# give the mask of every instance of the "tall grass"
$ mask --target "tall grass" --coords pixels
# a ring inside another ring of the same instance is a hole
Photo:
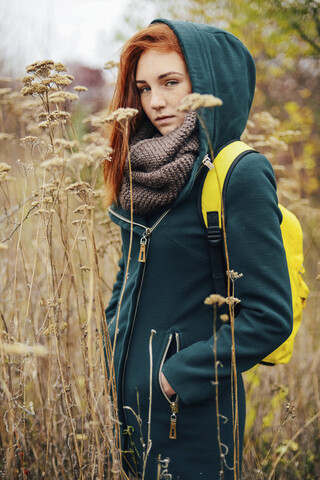
[[[106,371],[104,357],[110,358],[112,351],[105,329],[104,309],[110,295],[120,251],[119,231],[109,222],[103,203],[101,164],[110,152],[106,140],[98,129],[106,118],[106,112],[99,112],[87,119],[88,133],[79,139],[71,123],[72,106],[85,89],[79,86],[71,93],[73,78],[67,74],[63,65],[46,61],[28,66],[28,75],[23,80],[23,95],[12,89],[6,78],[0,85],[0,251],[1,261],[0,292],[0,477],[11,479],[45,478],[70,479],[115,479],[126,478],[121,469],[119,427],[115,405],[116,395],[113,375]],[[319,298],[315,278],[318,273],[319,249],[319,216],[297,193],[302,178],[297,170],[283,169],[275,163],[275,169],[281,175],[280,186],[285,203],[291,205],[303,220],[306,233],[308,278],[312,290],[303,324],[297,338],[293,359],[288,366],[267,367],[259,366],[246,374],[248,413],[243,471],[243,479],[315,479],[320,477],[319,454],[320,446],[319,345]],[[260,132],[258,116],[246,140],[271,154],[280,147],[271,136],[273,125],[260,118],[264,131]],[[291,140],[283,136],[279,140],[284,148]]]
[[[109,152],[105,139],[94,132],[78,140],[70,121],[70,102],[77,100],[77,94],[64,90],[72,82],[63,65],[48,61],[35,64],[28,68],[29,75],[24,78],[23,95],[2,89],[1,116],[1,130],[10,134],[2,136],[1,163],[1,302],[0,351],[1,355],[0,418],[0,471],[3,478],[121,478],[118,420],[113,401],[115,393],[113,377],[107,375],[103,355],[104,305],[109,294],[116,263],[118,243],[112,241],[119,236],[109,223],[102,207],[100,168],[103,159]],[[106,356],[110,350],[106,336]],[[100,267],[105,274],[101,279]]]

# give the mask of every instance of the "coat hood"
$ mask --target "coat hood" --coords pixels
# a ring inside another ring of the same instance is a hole
[[[173,30],[181,46],[187,65],[192,86],[192,91],[201,94],[212,94],[223,101],[223,105],[215,108],[203,109],[201,115],[208,131],[215,155],[219,148],[232,140],[239,139],[246,126],[255,90],[255,67],[253,58],[241,41],[229,32],[207,25],[188,22],[162,19],[156,19],[152,23],[165,23]],[[200,127],[200,159],[209,151],[207,137],[205,131]]]
[[[233,140],[239,140],[246,126],[255,90],[255,66],[253,58],[247,49],[239,39],[230,33],[221,29],[207,25],[183,21],[168,20],[160,18],[155,20],[151,23],[165,23],[173,30],[182,48],[194,93],[211,94],[221,99],[223,103],[221,107],[209,108],[204,108],[200,113],[208,133],[199,124],[199,154],[194,163],[190,178],[174,203],[175,206],[182,201],[190,193],[204,156],[211,153],[208,134],[215,157],[220,148]],[[128,214],[117,205],[116,209],[123,215]]]

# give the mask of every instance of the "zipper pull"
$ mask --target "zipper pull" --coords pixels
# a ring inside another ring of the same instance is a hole
[[[177,414],[179,410],[178,407],[178,403],[176,402],[171,402],[170,407],[171,409],[170,424],[169,439],[176,439],[177,437],[176,429],[177,417],[176,413]]]
[[[146,248],[147,242],[151,232],[150,229],[151,228],[146,228],[146,229],[140,241],[140,248],[138,261],[142,263],[145,263],[146,259]]]
[[[143,236],[140,241],[140,248],[138,261],[142,263],[145,263],[146,259],[146,248],[147,238]]]
[[[205,165],[209,170],[211,170],[215,167],[214,166],[208,154],[203,158],[202,162],[204,166]]]

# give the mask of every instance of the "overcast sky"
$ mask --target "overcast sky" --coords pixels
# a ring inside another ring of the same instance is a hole
[[[117,59],[119,49],[121,44],[115,40],[116,31],[128,29],[123,18],[130,13],[131,0],[0,0],[0,47],[1,75],[13,73],[20,74],[24,73],[25,66],[36,61],[46,59],[65,62],[77,61],[92,67],[102,68],[105,62]],[[146,25],[155,17],[151,2],[145,2],[141,11],[142,17],[137,19],[142,25]]]

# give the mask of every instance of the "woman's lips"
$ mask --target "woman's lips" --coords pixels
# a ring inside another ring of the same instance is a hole
[[[161,123],[165,123],[169,121],[175,117],[173,116],[162,116],[164,117],[160,117],[156,118],[156,122]]]

